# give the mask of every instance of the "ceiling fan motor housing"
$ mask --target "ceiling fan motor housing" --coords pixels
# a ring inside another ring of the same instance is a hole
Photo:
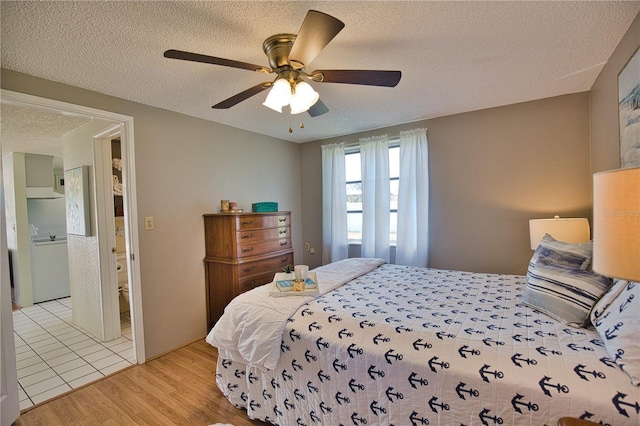
[[[296,39],[296,34],[276,34],[266,39],[263,44],[263,48],[264,52],[268,58],[271,67],[273,71],[278,72],[281,70],[279,69],[286,70],[287,68],[294,69],[293,64],[290,64],[289,59],[289,54]]]

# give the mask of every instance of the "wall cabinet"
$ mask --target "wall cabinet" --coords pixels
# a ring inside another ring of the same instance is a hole
[[[212,327],[222,314],[226,305],[237,295],[261,285],[271,282],[276,272],[281,272],[283,267],[294,264],[291,236],[291,221],[290,212],[270,212],[268,213],[225,213],[204,215],[205,233],[205,271],[208,330]]]

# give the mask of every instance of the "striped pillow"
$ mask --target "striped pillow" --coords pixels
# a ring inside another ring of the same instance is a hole
[[[555,240],[551,235],[545,234],[535,252],[530,262],[530,266],[536,263],[539,258],[545,258],[556,264],[583,269],[587,269],[591,266],[592,254],[592,242],[576,243],[568,243]]]
[[[591,260],[590,243],[571,244],[548,240],[546,235],[536,251],[530,263],[527,275],[527,282],[523,296],[524,303],[546,314],[559,321],[575,327],[581,327],[587,324],[591,310],[602,294],[606,292],[612,284],[612,280],[593,272],[585,265],[590,265]]]

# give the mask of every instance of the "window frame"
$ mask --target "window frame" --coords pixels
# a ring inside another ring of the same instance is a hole
[[[345,157],[351,155],[360,154],[360,145],[354,145],[345,149]],[[397,148],[399,151],[400,143],[399,138],[389,139],[389,150]],[[349,203],[347,200],[347,217],[351,214],[364,214],[362,209],[357,210],[349,209]],[[348,237],[348,245],[358,245],[362,243],[362,239],[352,239]],[[355,184],[362,184],[361,175],[360,173],[360,180],[345,181],[345,187]],[[397,202],[395,208],[392,208],[390,199],[389,212],[391,221],[391,214],[397,214]],[[390,188],[393,181],[399,182],[399,170],[398,172],[398,177],[389,177]],[[391,231],[389,236],[390,246],[395,246],[397,240],[391,238]],[[349,220],[347,220],[347,231],[349,235]],[[395,234],[397,239],[397,233]]]

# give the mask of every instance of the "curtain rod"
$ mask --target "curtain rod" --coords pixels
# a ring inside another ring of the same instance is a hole
[[[391,145],[394,145],[398,143],[400,137],[400,133],[407,132],[407,133],[411,132],[424,130],[424,131],[428,130],[425,128],[416,128],[416,129],[405,131],[400,131],[400,132],[397,136],[388,137],[389,141],[392,142]],[[340,142],[343,143],[345,148],[349,148],[353,147],[361,145],[360,144],[360,142],[351,142],[353,143]],[[368,138],[374,138],[383,136],[385,135],[375,135]],[[362,139],[368,139],[366,138],[359,138]],[[324,145],[329,145],[327,144],[321,144]]]
[[[345,148],[356,147],[360,145],[360,142],[354,142],[350,143],[342,142],[343,143]],[[400,141],[399,140],[399,135],[393,137],[389,137],[389,141],[392,142]],[[333,143],[339,144],[341,142],[336,143],[336,142]],[[325,145],[330,145],[328,144],[322,144]]]

